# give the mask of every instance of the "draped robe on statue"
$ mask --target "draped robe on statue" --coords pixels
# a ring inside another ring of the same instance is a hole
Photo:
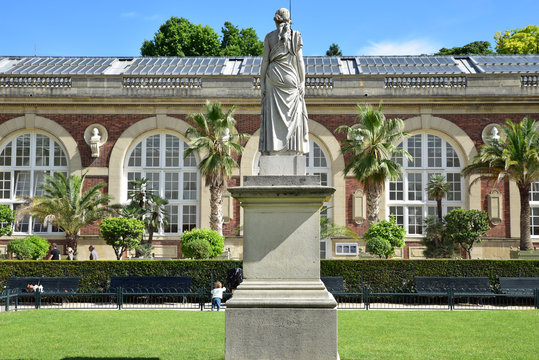
[[[285,41],[279,39],[279,29],[267,34],[264,43],[264,50],[261,68],[261,85],[263,93],[262,101],[261,124],[259,149],[262,154],[266,154],[278,152],[292,152],[304,154],[309,152],[308,124],[308,117],[304,97],[304,90],[305,70],[302,53],[302,44],[301,34],[296,31],[291,31],[291,36]]]

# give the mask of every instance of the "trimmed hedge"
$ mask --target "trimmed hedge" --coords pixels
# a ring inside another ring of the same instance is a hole
[[[345,280],[345,289],[349,292],[358,292],[366,285],[374,291],[408,292],[413,289],[413,276],[488,276],[495,289],[498,285],[498,277],[539,277],[539,260],[455,260],[451,259],[435,260],[321,260],[321,276],[342,276]],[[179,261],[169,260],[131,260],[127,261],[0,261],[0,290],[4,287],[9,276],[80,276],[79,292],[102,292],[108,290],[110,276],[189,276],[193,278],[192,291],[212,288],[212,282],[216,280],[226,282],[227,270],[242,266],[242,261],[226,260],[183,260]]]

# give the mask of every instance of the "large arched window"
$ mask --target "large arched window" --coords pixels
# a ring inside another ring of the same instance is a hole
[[[127,191],[131,189],[129,182],[136,179],[146,178],[148,189],[168,201],[166,208],[168,214],[169,224],[160,230],[160,234],[179,234],[196,227],[199,222],[199,201],[200,197],[198,163],[194,153],[184,159],[184,151],[187,147],[186,142],[174,135],[162,133],[148,136],[134,145],[128,153],[126,164],[126,171]]]
[[[531,235],[539,237],[539,181],[532,184],[530,195],[530,227]]]
[[[60,144],[50,137],[41,133],[25,133],[16,136],[3,145],[0,151],[0,204],[8,205],[16,211],[23,202],[23,197],[31,197],[43,195],[42,186],[46,175],[53,175],[57,172],[68,173],[68,162],[64,150]],[[18,222],[14,229],[15,233],[48,233],[60,231],[51,225],[45,226],[35,219],[27,217]]]
[[[461,157],[450,142],[437,135],[426,133],[411,135],[399,145],[409,152],[414,160],[399,157],[394,159],[403,165],[402,177],[395,181],[389,181],[386,185],[386,196],[387,212],[390,216],[394,216],[398,224],[404,227],[409,235],[422,235],[424,219],[428,216],[436,214],[436,203],[434,199],[428,198],[426,188],[430,177],[441,174],[445,176],[451,187],[447,195],[443,200],[443,215],[456,208],[462,208],[464,204],[463,179],[461,175],[462,163]]]

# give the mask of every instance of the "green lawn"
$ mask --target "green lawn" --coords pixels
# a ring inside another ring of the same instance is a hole
[[[136,358],[153,359],[224,359],[224,312],[168,311],[159,310],[129,311],[107,311],[32,310],[0,314],[0,359]],[[339,311],[339,352],[342,360],[353,359],[536,359],[539,353],[539,311]]]

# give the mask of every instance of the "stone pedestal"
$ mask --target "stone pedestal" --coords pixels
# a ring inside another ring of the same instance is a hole
[[[306,176],[306,161],[305,155],[300,155],[294,152],[289,153],[276,153],[269,155],[261,155],[260,160],[260,171],[259,175],[264,176],[271,176],[275,175],[282,176],[289,176],[293,175]]]
[[[319,210],[336,189],[320,186],[318,177],[306,176],[260,176],[244,178],[244,187],[229,188],[231,195],[239,200],[244,210],[244,280],[227,303],[225,360],[250,359],[325,359],[338,359],[337,346],[337,304],[320,279],[319,235],[320,221]]]

